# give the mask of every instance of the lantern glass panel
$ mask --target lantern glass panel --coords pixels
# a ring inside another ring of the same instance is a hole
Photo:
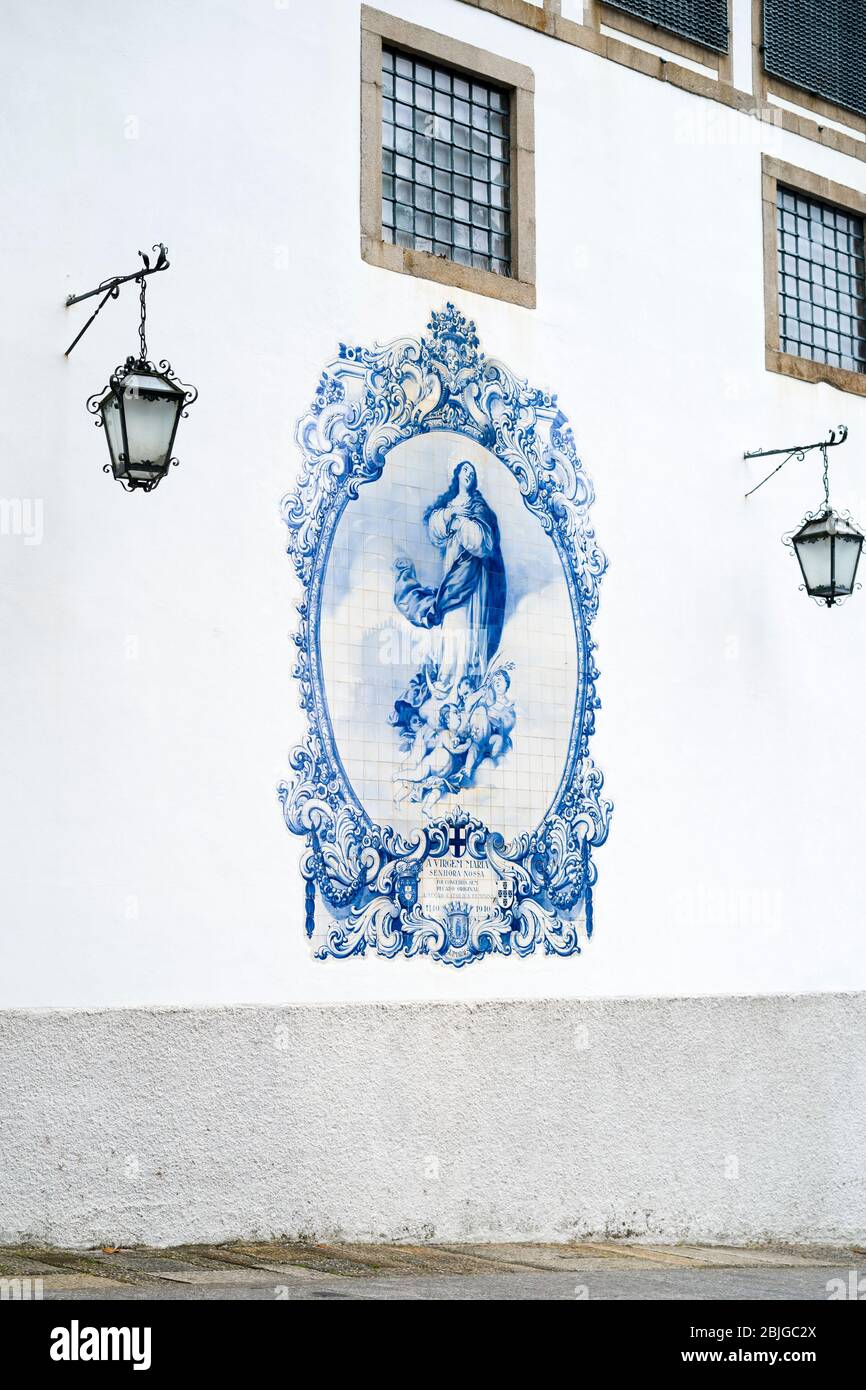
[[[109,447],[113,469],[116,477],[124,467],[121,457],[123,452],[122,419],[120,407],[114,392],[110,391],[102,401],[100,409]]]
[[[183,402],[183,394],[173,389],[161,379],[134,374],[123,382],[123,408],[126,426],[130,473],[143,469],[146,474],[164,470],[167,466],[178,414]]]
[[[810,594],[827,597],[831,592],[831,539],[825,528],[822,534],[805,535],[801,534],[794,542],[806,586]]]
[[[863,542],[862,536],[856,533],[851,535],[837,535],[835,543],[835,584],[837,593],[847,595],[853,591],[858,564]]]

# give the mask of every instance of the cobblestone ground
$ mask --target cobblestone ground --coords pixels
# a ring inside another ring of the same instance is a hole
[[[866,1250],[860,1248],[676,1246],[612,1243],[537,1244],[366,1245],[277,1242],[148,1249],[63,1249],[28,1247],[0,1247],[0,1273],[6,1297],[38,1297],[61,1300],[130,1299],[233,1299],[532,1300],[641,1299],[824,1300],[866,1274]]]

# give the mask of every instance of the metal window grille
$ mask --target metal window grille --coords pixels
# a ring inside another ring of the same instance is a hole
[[[383,239],[507,276],[511,274],[509,92],[426,61],[382,47],[382,229]]]
[[[866,275],[864,271],[864,219],[780,186],[777,194],[779,334],[781,351],[858,372],[866,371]]]
[[[727,53],[729,40],[727,0],[605,0],[613,8],[625,11],[720,53]]]
[[[764,64],[767,72],[857,113],[866,116],[866,6],[862,0],[764,0]]]

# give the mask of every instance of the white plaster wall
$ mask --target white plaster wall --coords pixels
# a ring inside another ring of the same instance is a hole
[[[504,1002],[236,1009],[15,1013],[0,1014],[0,1049],[9,1069],[0,1102],[0,1239],[99,1244],[291,1236],[377,1240],[564,1239],[589,1235],[745,1242],[767,1238],[861,1243],[866,1234],[866,1186],[861,1158],[866,1138],[864,995],[751,999]]]
[[[732,20],[730,37],[731,51],[733,62],[733,84],[742,91],[753,92],[753,55],[752,38],[753,9],[752,0],[733,0],[731,11]]]
[[[298,465],[292,430],[336,344],[419,332],[447,291],[364,265],[359,256],[359,7],[355,0],[152,1],[144,29],[105,0],[6,7],[2,62],[3,160],[0,495],[44,504],[43,544],[0,536],[2,628],[3,923],[0,1006],[210,1005],[358,1000],[705,995],[847,990],[866,986],[861,808],[866,759],[861,731],[866,599],[829,614],[808,603],[778,539],[820,496],[817,466],[794,466],[746,505],[741,495],[760,475],[742,450],[816,438],[843,419],[852,439],[833,461],[837,500],[866,518],[866,402],[763,371],[760,148],[862,190],[863,164],[452,0],[383,0],[384,8],[533,66],[537,80],[538,311],[533,312],[459,293],[451,296],[477,320],[484,348],[559,394],[597,487],[596,530],[611,559],[597,630],[603,707],[593,748],[616,806],[610,841],[597,855],[596,936],[580,958],[488,960],[458,973],[422,960],[313,962],[303,932],[297,846],[284,829],[274,790],[302,728],[290,673],[294,588],[277,509]],[[135,264],[135,249],[165,239],[174,266],[150,284],[150,343],[201,391],[177,442],[182,464],[152,497],[127,496],[100,471],[106,449],[83,404],[136,343],[135,292],[108,307],[67,362],[61,355],[88,310],[63,310],[64,296]],[[315,1074],[326,1085],[333,1069],[320,1055]]]

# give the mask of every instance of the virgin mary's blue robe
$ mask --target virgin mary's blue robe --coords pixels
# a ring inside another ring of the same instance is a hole
[[[441,626],[447,615],[470,605],[476,594],[483,594],[483,601],[474,616],[473,628],[477,630],[479,676],[498,649],[503,629],[507,586],[496,515],[477,491],[466,504],[444,521],[445,507],[433,512],[428,519],[428,530],[432,542],[445,552],[446,568],[438,588],[431,588],[419,583],[413,562],[405,558],[396,561],[395,603],[399,611],[416,627],[432,629]],[[473,544],[464,544],[459,540],[463,521],[474,523],[472,530]]]

